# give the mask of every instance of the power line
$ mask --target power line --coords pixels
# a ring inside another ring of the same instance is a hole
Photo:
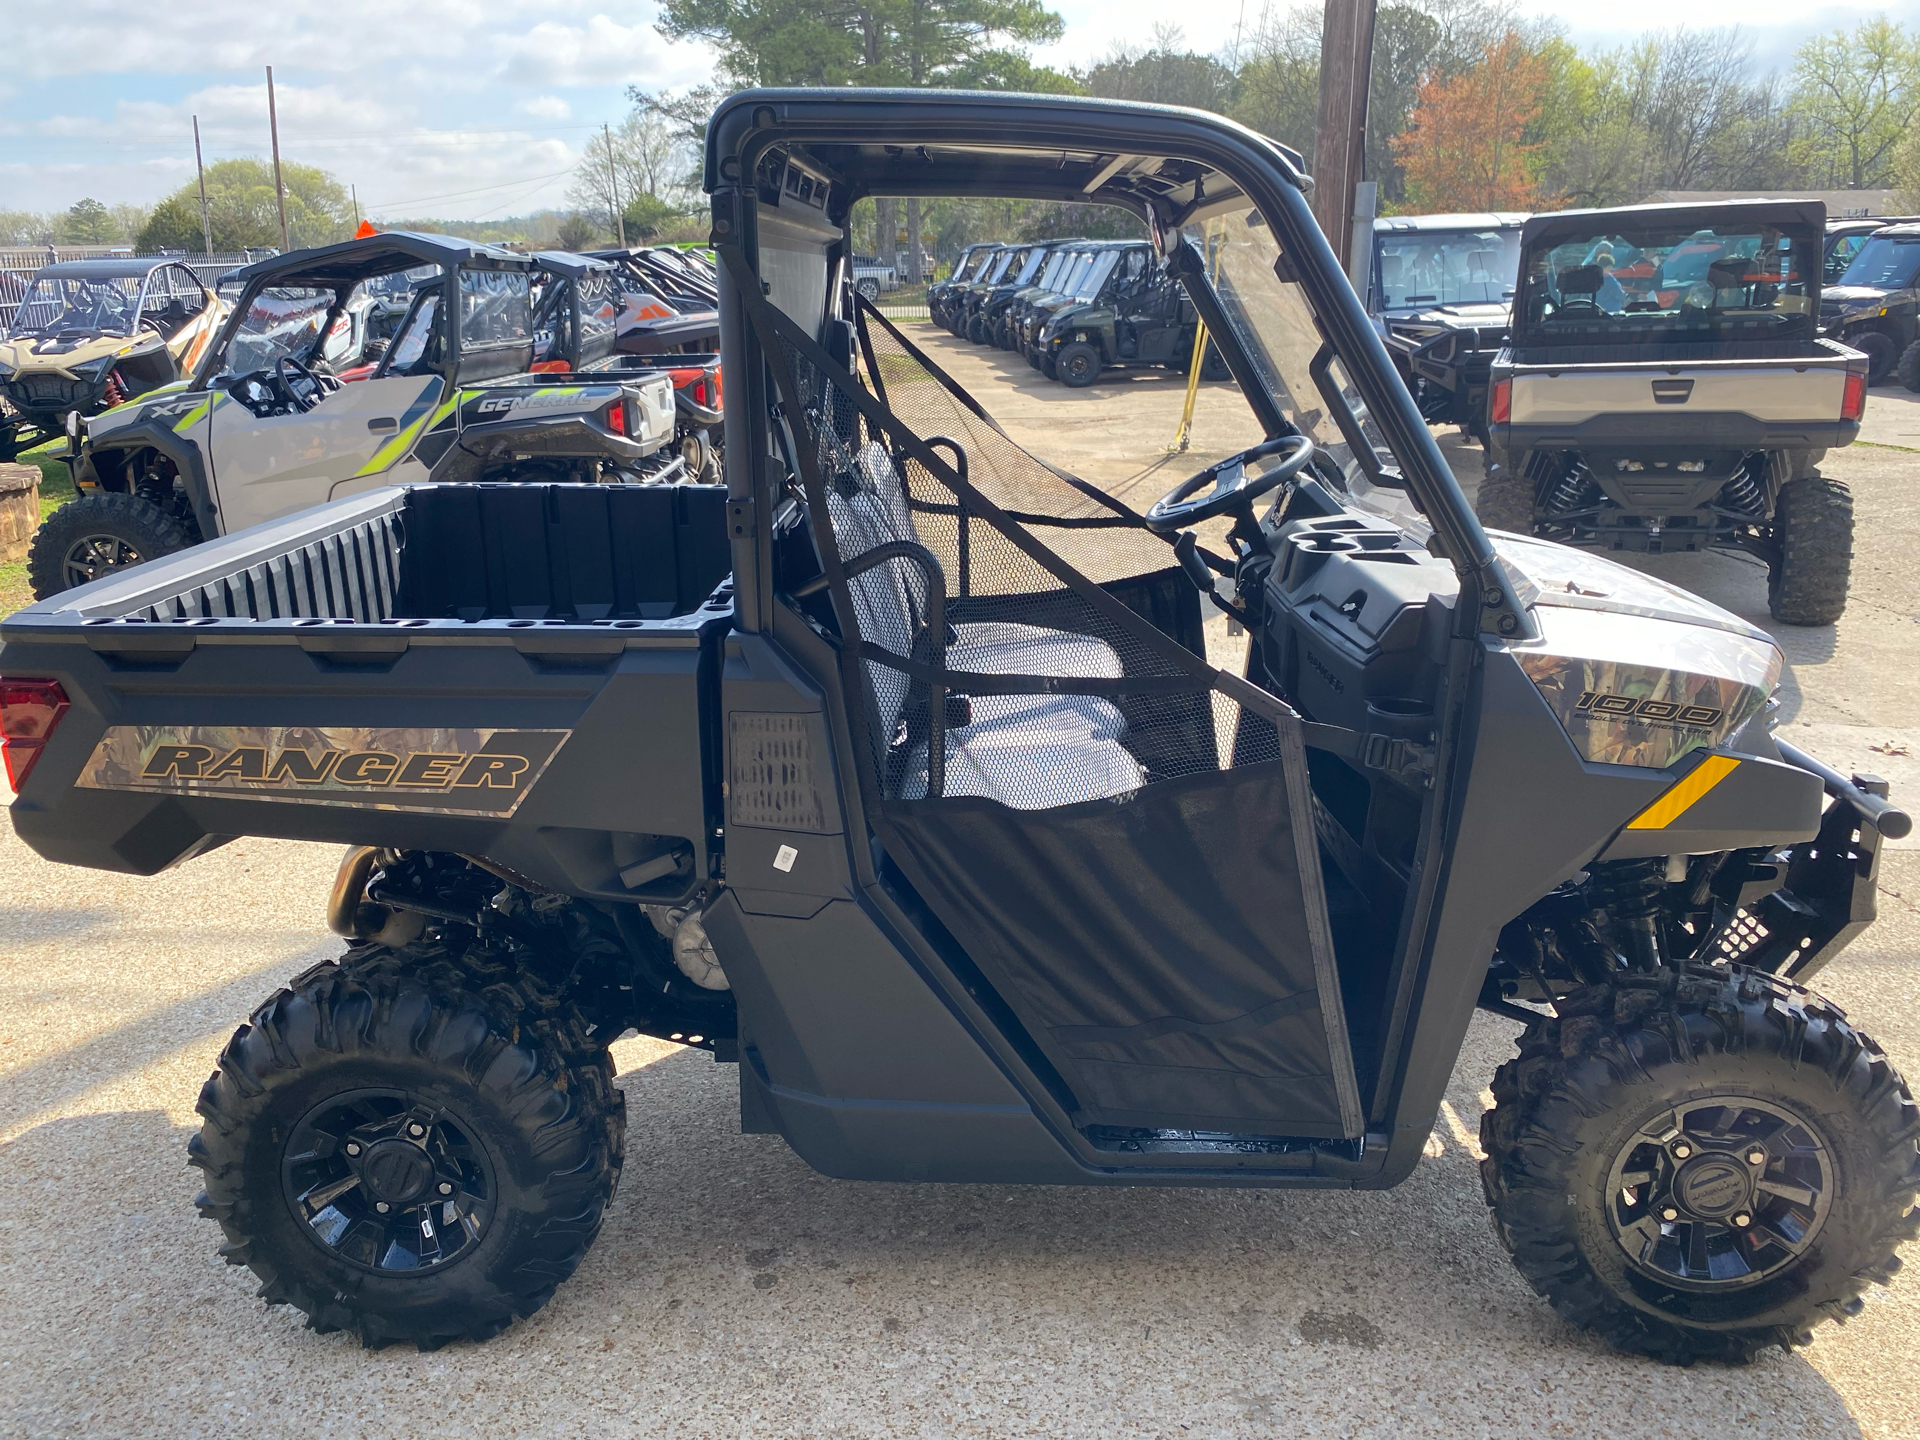
[[[514,180],[460,191],[412,197],[400,200],[381,202],[369,202],[369,210],[389,210],[399,206],[412,205],[445,198],[455,198],[552,180],[572,173],[574,166],[539,177],[519,177]]]

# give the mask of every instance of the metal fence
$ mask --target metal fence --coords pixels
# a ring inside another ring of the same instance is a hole
[[[0,248],[0,330],[10,326],[16,309],[35,274],[46,265],[60,261],[113,258],[163,258],[147,254],[138,255],[129,246],[41,246]],[[163,257],[174,259],[187,266],[211,289],[217,288],[218,278],[235,267],[249,263],[273,252],[256,251],[251,254],[173,254]]]

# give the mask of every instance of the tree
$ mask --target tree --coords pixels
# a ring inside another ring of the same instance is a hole
[[[852,85],[977,88],[1072,88],[1071,78],[1034,67],[1021,46],[1057,40],[1065,23],[1040,0],[821,0],[663,0],[659,30],[671,39],[704,39],[717,49],[722,76],[734,84],[802,86]],[[922,202],[906,201],[908,253],[904,279],[920,280]],[[883,206],[878,227],[882,257],[897,256],[895,231]]]
[[[562,251],[579,252],[595,247],[601,235],[599,228],[584,215],[574,213],[565,217],[558,228],[557,244]]]
[[[1896,188],[1895,203],[1899,211],[1910,214],[1920,210],[1920,114],[1909,123],[1907,135],[1895,152],[1892,167],[1892,178]]]
[[[216,160],[205,170],[214,252],[232,254],[253,247],[278,247],[280,238],[272,164],[254,158]],[[295,246],[315,246],[350,237],[353,226],[351,202],[344,187],[323,169],[293,162],[283,162],[289,237]],[[192,179],[163,199],[150,213],[134,242],[140,249],[176,248],[196,252],[204,249],[198,181]]]
[[[1315,128],[1317,121],[1321,10],[1317,7],[1297,7],[1277,14],[1263,12],[1261,23],[1245,44],[1230,115],[1253,128],[1300,151],[1311,169]]]
[[[1088,92],[1099,97],[1178,105],[1224,112],[1231,106],[1237,81],[1236,72],[1216,58],[1183,49],[1183,34],[1176,25],[1156,25],[1152,46],[1144,49],[1124,42],[1116,43],[1102,61],[1073,78]]]
[[[1885,183],[1894,153],[1920,110],[1920,36],[1913,36],[1881,15],[1861,23],[1850,36],[1841,30],[1807,41],[1797,52],[1791,104],[1808,123],[1795,151],[1819,182],[1858,189]]]
[[[1509,31],[1485,51],[1479,63],[1451,79],[1434,77],[1421,85],[1407,131],[1393,141],[1393,151],[1404,169],[1409,199],[1423,209],[1441,211],[1532,209],[1539,189],[1533,166],[1539,146],[1524,143],[1523,134],[1539,113],[1547,72],[1545,64],[1527,50],[1518,32]]]
[[[192,202],[178,194],[171,195],[155,206],[135,240],[136,248],[145,254],[177,249],[193,252],[203,251],[206,243],[198,204],[196,188]]]
[[[666,216],[686,214],[698,187],[692,171],[698,155],[684,128],[671,118],[636,98],[633,108],[617,128],[597,134],[589,142],[566,198],[572,209],[591,216],[606,232],[615,232],[615,210],[624,215],[640,204],[639,215],[653,217],[649,233],[655,233]],[[633,238],[633,225],[628,225],[629,240]]]
[[[105,245],[117,238],[111,214],[102,202],[89,197],[80,200],[73,204],[62,218],[60,232],[62,242],[71,245]]]

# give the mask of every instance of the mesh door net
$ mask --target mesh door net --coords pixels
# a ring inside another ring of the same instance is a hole
[[[850,714],[865,722],[863,793],[881,841],[1030,1030],[1077,1098],[1077,1124],[1326,1137],[1358,1135],[1360,1113],[1328,933],[1298,719],[1281,702],[1204,662],[1197,596],[1133,511],[1021,449],[900,332],[863,304],[857,377],[755,293],[744,295],[770,366],[839,625]]]

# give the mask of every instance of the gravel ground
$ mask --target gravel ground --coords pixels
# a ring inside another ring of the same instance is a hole
[[[1920,1279],[1873,1294],[1864,1315],[1795,1356],[1769,1355],[1749,1369],[1675,1370],[1619,1357],[1562,1323],[1522,1283],[1494,1242],[1479,1195],[1473,1143],[1488,1081],[1516,1027],[1478,1018],[1424,1162],[1406,1184],[1386,1194],[887,1186],[819,1178],[774,1137],[739,1135],[734,1070],[670,1045],[632,1039],[615,1046],[630,1112],[628,1171],[597,1248],[547,1309],[489,1344],[422,1355],[309,1335],[213,1254],[218,1232],[192,1214],[196,1177],[183,1163],[195,1095],[230,1027],[277,984],[336,949],[319,916],[337,850],[246,839],[156,880],[81,872],[42,863],[0,828],[0,1437],[163,1435],[231,1428],[253,1437],[926,1435],[1323,1436],[1913,1436]],[[1854,603],[1836,631],[1787,632],[1796,683],[1792,723],[1891,769],[1920,743],[1920,620],[1910,558],[1920,540],[1911,455],[1857,447],[1827,466],[1855,486],[1863,518]],[[1888,857],[1878,923],[1821,982],[1914,1075],[1920,1070],[1920,855],[1906,847]],[[1097,475],[1121,413],[1170,434],[1180,397],[1163,382],[1096,387],[1078,425],[1050,416],[1050,457]],[[1765,608],[1762,582],[1738,560],[1655,561],[1668,574],[1748,613]],[[964,377],[1017,434],[1052,398],[979,361]],[[1218,390],[1207,405],[1224,435],[1231,391]]]

